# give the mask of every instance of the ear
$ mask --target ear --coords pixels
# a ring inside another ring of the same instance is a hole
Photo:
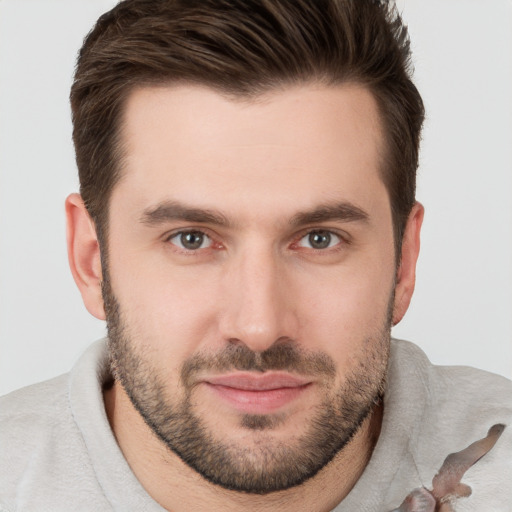
[[[74,279],[82,296],[83,301],[87,309],[92,315],[101,320],[105,320],[105,315],[101,290],[101,283],[102,279],[100,250],[96,234],[96,229],[80,195],[75,193],[70,195],[65,202],[67,225],[67,244],[69,265]]]
[[[405,314],[409,306],[415,286],[416,266],[420,248],[420,233],[424,215],[424,208],[420,203],[416,202],[412,209],[406,224],[405,230],[402,242],[400,264],[397,271],[395,293],[393,316],[393,325],[398,324]]]

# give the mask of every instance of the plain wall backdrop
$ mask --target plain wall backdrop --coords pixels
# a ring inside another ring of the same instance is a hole
[[[472,365],[512,377],[512,33],[512,2],[505,0],[404,0],[397,2],[411,33],[416,82],[426,104],[427,114],[418,181],[418,197],[426,209],[416,293],[406,319],[392,331],[394,335],[417,342],[435,363]],[[68,371],[85,347],[105,333],[105,325],[87,314],[68,269],[65,242],[64,200],[67,194],[78,189],[72,144],[68,97],[76,54],[83,38],[99,15],[116,3],[112,0],[0,0],[0,395],[14,389]]]

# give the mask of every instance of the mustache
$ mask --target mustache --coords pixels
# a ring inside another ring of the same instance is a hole
[[[268,371],[286,371],[303,375],[320,376],[328,378],[334,378],[336,371],[334,360],[328,355],[322,352],[311,352],[300,349],[294,341],[288,339],[274,344],[265,351],[257,352],[251,350],[243,343],[232,343],[220,351],[214,354],[196,354],[185,361],[182,367],[181,374],[182,381],[186,386],[192,383],[196,375],[208,371],[220,372],[233,371],[252,371],[262,373]]]

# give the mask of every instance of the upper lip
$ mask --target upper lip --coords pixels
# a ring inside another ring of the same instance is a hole
[[[275,389],[300,387],[311,383],[311,379],[281,372],[273,372],[261,374],[257,374],[249,372],[236,372],[238,373],[208,377],[202,380],[208,384],[229,387],[237,389],[253,391],[263,391]]]

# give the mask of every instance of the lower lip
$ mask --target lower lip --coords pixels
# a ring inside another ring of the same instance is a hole
[[[295,387],[288,387],[266,390],[259,390],[255,391],[235,388],[207,383],[208,387],[232,406],[242,412],[249,414],[266,414],[274,412],[297,399],[309,386],[309,384]]]

